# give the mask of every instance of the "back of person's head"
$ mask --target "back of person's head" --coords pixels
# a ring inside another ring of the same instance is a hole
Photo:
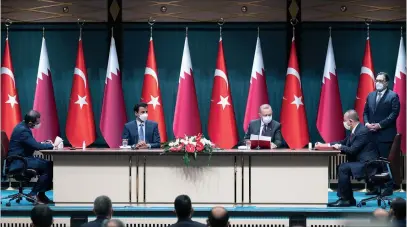
[[[229,226],[229,216],[228,212],[225,208],[221,207],[214,207],[209,214],[207,222],[208,226],[213,227],[225,227]]]
[[[111,199],[107,196],[102,195],[102,196],[97,197],[94,202],[94,212],[97,216],[102,217],[111,218],[113,212]]]
[[[391,215],[393,215],[395,219],[400,220],[405,220],[406,218],[406,200],[402,198],[398,197],[391,202],[391,207],[390,211]]]
[[[34,227],[48,227],[52,226],[53,222],[53,213],[51,209],[46,205],[44,204],[39,204],[41,205],[36,205],[31,211],[31,217],[32,223]]]
[[[179,219],[188,218],[190,218],[191,217],[193,212],[191,200],[189,196],[185,195],[181,195],[177,196],[174,202],[175,213]]]
[[[109,219],[111,220],[106,220],[102,223],[102,227],[125,227],[124,223],[120,220],[116,219]]]
[[[30,125],[34,125],[36,124],[38,120],[41,116],[39,112],[35,110],[31,110],[27,112],[24,117],[24,121],[26,124],[32,126]]]

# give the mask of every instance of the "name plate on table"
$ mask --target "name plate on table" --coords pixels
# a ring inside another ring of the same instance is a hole
[[[271,137],[255,135],[252,134],[250,137],[251,150],[258,147],[262,149],[271,149]]]

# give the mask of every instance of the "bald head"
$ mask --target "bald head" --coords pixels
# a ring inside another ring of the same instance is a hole
[[[207,222],[208,226],[213,227],[225,227],[229,226],[229,216],[228,211],[224,208],[219,206],[213,208],[210,213]]]

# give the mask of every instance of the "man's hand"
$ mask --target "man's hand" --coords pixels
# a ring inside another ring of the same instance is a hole
[[[272,150],[273,149],[277,148],[277,145],[272,142],[271,142],[270,146]]]
[[[146,145],[145,141],[140,141],[136,146],[137,149],[144,149],[148,148],[147,143]]]
[[[341,144],[336,144],[332,146],[337,150],[340,150],[341,146]]]
[[[368,124],[364,125],[371,131],[376,131],[375,127],[374,126],[375,124],[366,123]]]
[[[372,123],[372,130],[376,131],[380,129],[380,125],[378,123],[374,123],[373,125]]]

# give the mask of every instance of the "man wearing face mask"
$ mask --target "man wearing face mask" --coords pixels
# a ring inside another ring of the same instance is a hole
[[[342,207],[355,206],[356,202],[354,198],[350,178],[352,176],[357,179],[365,178],[367,172],[369,176],[375,173],[376,169],[370,169],[365,172],[365,163],[371,161],[376,160],[378,156],[376,145],[368,128],[359,123],[359,116],[355,110],[347,110],[344,115],[344,127],[352,133],[342,141],[335,142],[330,144],[332,146],[336,149],[341,151],[341,153],[346,155],[347,159],[347,162],[340,164],[337,171],[338,175],[338,189],[337,194],[339,198],[337,201],[328,204],[329,207]],[[320,143],[316,143],[317,147]]]
[[[160,148],[160,137],[158,127],[158,123],[153,121],[147,120],[148,116],[148,105],[145,103],[135,104],[134,111],[137,120],[126,123],[123,130],[122,139],[128,139],[128,145],[133,146],[137,149],[141,149]]]
[[[364,109],[364,122],[366,127],[373,132],[378,148],[381,157],[388,158],[392,143],[397,132],[396,121],[400,111],[400,103],[398,94],[388,89],[389,77],[387,73],[379,72],[376,78],[376,91],[369,93]],[[393,188],[394,182],[392,181],[387,183],[382,193],[385,197],[393,194]],[[378,189],[374,189],[367,193],[368,195],[372,195],[380,193]]]
[[[35,150],[46,150],[55,148],[51,141],[37,142],[33,136],[31,129],[40,127],[40,113],[34,110],[30,110],[24,117],[24,121],[15,126],[10,137],[8,156],[19,156],[24,157],[27,162],[27,168],[35,170],[39,176],[39,178],[29,194],[33,199],[28,201],[33,202],[35,197],[39,203],[49,203],[53,202],[45,195],[45,192],[51,189],[53,174],[53,163],[44,159],[36,158],[33,155]],[[15,160],[10,163],[6,163],[9,168],[9,172],[13,172],[18,171],[23,168],[23,162],[20,160]]]
[[[271,147],[272,149],[276,148],[281,147],[283,138],[282,139],[280,123],[274,120],[272,120],[272,109],[270,105],[268,104],[264,104],[260,106],[259,110],[259,114],[260,118],[252,121],[250,123],[247,131],[244,137],[245,141],[249,140],[251,135],[258,135],[271,137]]]

